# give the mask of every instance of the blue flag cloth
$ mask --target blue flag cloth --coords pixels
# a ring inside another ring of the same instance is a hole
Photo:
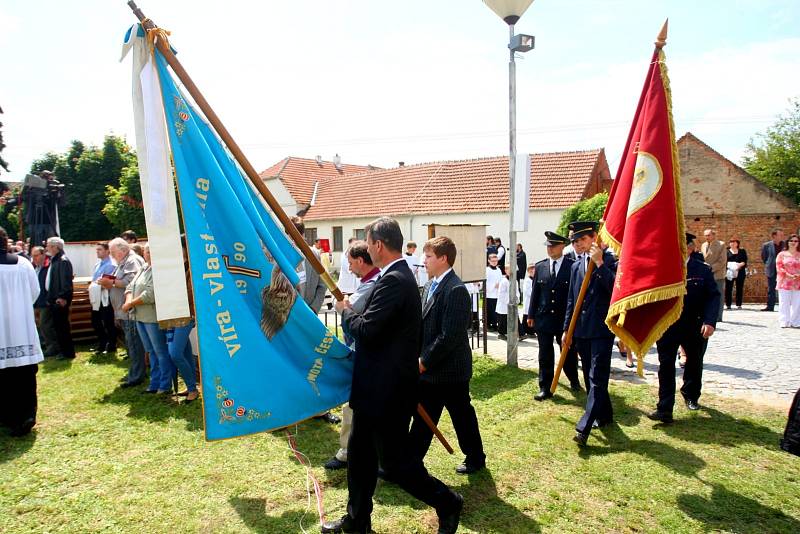
[[[294,269],[302,257],[276,224],[220,141],[179,90],[169,72],[163,56],[156,49],[155,53],[188,245],[198,332],[206,439],[217,440],[280,428],[323,412],[348,400],[352,375],[352,359],[348,348],[328,330],[295,290],[299,279]]]

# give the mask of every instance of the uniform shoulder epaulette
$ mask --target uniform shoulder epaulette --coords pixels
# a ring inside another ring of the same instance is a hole
[[[543,264],[544,263],[549,261],[549,258],[545,258],[535,263],[535,265]]]

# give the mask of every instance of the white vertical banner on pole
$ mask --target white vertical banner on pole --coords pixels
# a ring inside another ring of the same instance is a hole
[[[529,200],[530,196],[531,172],[531,159],[529,154],[517,154],[515,164],[515,182],[514,186],[515,196],[513,200],[514,204],[514,213],[513,230],[517,232],[523,232],[528,230],[530,204]]]

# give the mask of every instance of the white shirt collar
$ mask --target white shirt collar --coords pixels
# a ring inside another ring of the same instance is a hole
[[[452,271],[452,268],[448,268],[445,272],[438,276],[433,278],[437,283],[437,284],[442,282],[443,278],[449,273]]]
[[[401,257],[393,261],[381,269],[380,275],[383,276],[391,266],[401,261],[405,261],[405,257],[401,255]]]

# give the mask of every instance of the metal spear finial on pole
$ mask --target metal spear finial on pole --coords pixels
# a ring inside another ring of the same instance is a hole
[[[668,31],[668,17],[664,22],[664,23],[660,31],[654,44],[658,50],[661,50],[666,44],[667,35]]]

